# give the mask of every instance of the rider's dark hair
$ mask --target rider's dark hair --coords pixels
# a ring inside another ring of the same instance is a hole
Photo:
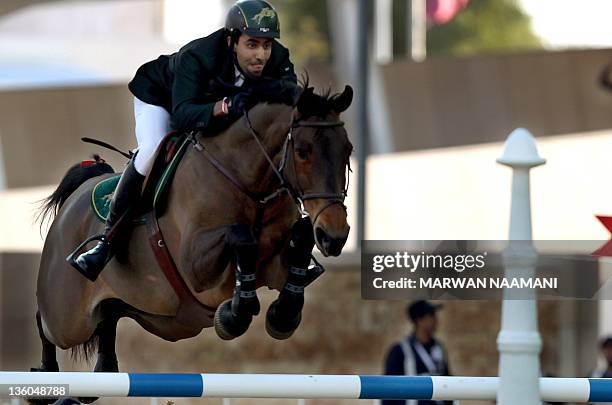
[[[239,38],[243,34],[239,31],[241,30],[234,29],[232,30],[227,30],[227,34],[230,38],[230,42],[229,47],[233,52],[233,46],[238,43]]]

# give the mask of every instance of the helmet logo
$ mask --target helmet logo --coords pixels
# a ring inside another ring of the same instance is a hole
[[[252,16],[252,20],[256,22],[259,26],[261,23],[262,19],[266,18],[270,18],[272,19],[276,18],[276,14],[274,10],[270,8],[266,7],[264,7],[258,14],[253,17]]]

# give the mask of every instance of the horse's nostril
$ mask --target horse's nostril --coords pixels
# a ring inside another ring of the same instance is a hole
[[[341,238],[339,239],[334,239],[330,242],[328,251],[329,255],[333,256],[337,256],[340,255],[345,244],[346,240],[347,239]]]
[[[331,237],[323,228],[317,227],[315,231],[315,236],[320,248],[322,249],[322,253],[326,256],[336,256],[340,255],[348,237],[335,238]]]
[[[330,243],[330,239],[328,235],[321,227],[317,227],[315,232],[318,243],[326,248]]]

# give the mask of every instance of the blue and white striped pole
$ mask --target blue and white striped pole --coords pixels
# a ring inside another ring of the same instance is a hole
[[[207,397],[230,398],[347,399],[421,399],[444,400],[495,400],[499,387],[499,377],[436,377],[332,375],[243,374],[150,374],[128,373],[91,373],[69,372],[50,373],[0,372],[0,386],[5,396],[7,387],[23,387],[61,385],[68,386],[68,395],[72,397]],[[539,387],[543,400],[554,402],[612,402],[612,379],[574,378],[540,378]]]

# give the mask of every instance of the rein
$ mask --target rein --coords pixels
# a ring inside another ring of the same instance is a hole
[[[286,191],[292,198],[298,210],[302,216],[309,216],[304,207],[304,201],[318,199],[324,199],[328,201],[321,210],[317,213],[312,221],[313,227],[321,214],[328,208],[336,204],[341,204],[345,211],[344,201],[348,190],[348,180],[345,190],[341,193],[318,192],[314,193],[304,193],[297,183],[298,192],[286,179],[284,173],[289,153],[289,148],[294,151],[294,145],[292,133],[293,128],[316,128],[318,130],[345,126],[343,121],[295,121],[285,137],[280,163],[278,169],[274,164],[273,160],[267,152],[261,140],[261,136],[253,126],[248,113],[244,112],[249,129],[259,148],[280,183],[279,187],[269,195],[262,196],[251,192],[238,180],[233,176],[231,172],[206,149],[192,133],[190,139],[195,149],[202,153],[205,158],[225,177],[238,189],[256,203],[260,208]],[[297,180],[297,174],[294,160],[294,172]],[[258,217],[261,217],[261,209],[258,209]],[[351,171],[349,163],[347,171]]]

